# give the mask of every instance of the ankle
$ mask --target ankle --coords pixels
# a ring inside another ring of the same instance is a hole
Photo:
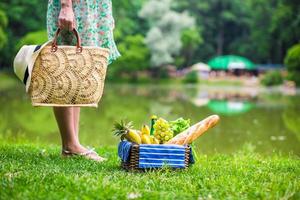
[[[72,144],[67,144],[63,145],[62,149],[63,147],[63,151],[64,150],[72,152],[80,152],[84,150],[85,148],[79,143],[70,143]]]

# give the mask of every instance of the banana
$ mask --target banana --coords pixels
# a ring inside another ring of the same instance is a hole
[[[137,132],[136,130],[130,129],[129,128],[127,135],[126,133],[125,138],[129,141],[139,144],[141,144],[142,140],[141,142],[141,138],[140,136]]]
[[[152,143],[149,135],[143,134],[142,133],[141,138],[142,144],[151,144]]]
[[[151,142],[151,144],[159,144],[159,140],[153,136],[150,136]]]
[[[153,144],[159,144],[160,143],[158,139],[154,138]]]
[[[150,129],[148,125],[143,125],[141,130],[142,134],[150,135]]]

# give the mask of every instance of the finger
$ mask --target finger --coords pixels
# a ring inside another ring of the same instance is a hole
[[[62,25],[63,23],[63,27],[65,30],[69,30],[69,25],[70,27],[69,21],[65,20],[63,20]]]
[[[61,19],[60,22],[61,25],[61,29],[63,29],[67,28],[67,21],[65,19]]]

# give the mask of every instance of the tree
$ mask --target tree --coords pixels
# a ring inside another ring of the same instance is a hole
[[[201,35],[200,31],[195,28],[190,28],[192,29],[187,29],[182,32],[181,36],[181,40],[183,45],[182,47],[181,54],[183,58],[184,62],[183,61],[182,67],[190,66],[188,65],[192,64],[192,62],[195,51],[203,42],[203,39]]]
[[[189,0],[183,1],[179,0],[175,0],[176,3],[175,8],[179,11],[188,10],[197,20],[195,25],[203,30],[203,38],[205,42],[198,47],[195,53],[195,57],[206,60],[213,56],[220,54],[238,54],[249,58],[258,63],[282,63],[285,54],[288,48],[299,41],[300,35],[300,20],[299,16],[300,10],[300,3],[296,0],[246,0],[242,1],[236,0],[200,0],[202,1]]]
[[[5,15],[4,11],[0,10],[0,50],[6,45],[7,41],[7,36],[5,32],[6,26],[7,28],[8,20],[6,14]]]
[[[13,59],[16,53],[16,45],[19,41],[19,39],[30,32],[37,31],[46,28],[46,19],[47,3],[46,1],[34,0],[27,1],[21,0],[1,0],[0,5],[0,10],[4,11],[7,17],[9,22],[6,29],[7,40],[10,41],[5,45],[5,49],[0,50],[1,55],[0,60],[0,67],[10,67]]]
[[[251,11],[245,1],[233,0],[200,0],[202,1],[189,0],[185,1],[177,0],[176,1],[175,9],[179,11],[188,10],[196,19],[197,28],[198,27],[203,30],[202,35],[203,39],[205,42],[199,45],[196,52],[198,59],[207,60],[211,57],[217,55],[238,53],[238,49],[230,47],[236,39],[247,38],[249,18],[249,15]],[[244,44],[238,43],[242,46]]]
[[[24,45],[41,44],[45,43],[47,40],[47,31],[45,30],[39,30],[41,31],[31,32],[27,34],[19,40],[19,41],[16,45],[16,51]]]
[[[111,66],[109,71],[110,75],[109,79],[113,79],[120,76],[120,73],[126,73],[132,76],[133,80],[137,78],[137,72],[141,70],[143,70],[149,67],[150,54],[149,50],[145,44],[143,35],[132,35],[134,36],[128,35],[130,36],[126,36],[124,40],[120,43],[119,43],[118,47],[122,56],[116,61]]]
[[[115,25],[116,30],[122,34],[122,36],[140,34],[144,34],[146,29],[146,25],[141,18],[138,17],[138,12],[141,8],[143,4],[146,0],[137,0],[133,1],[119,1],[115,3],[113,1],[113,14],[115,19],[116,27]],[[122,40],[122,38],[117,38],[117,40]]]
[[[28,1],[20,0],[2,0],[0,4],[0,8],[3,10],[8,11],[6,14],[7,15],[10,22],[9,24],[9,28],[14,31],[14,35],[20,37],[21,37],[27,33],[33,31],[39,30],[45,28],[46,28],[46,18],[47,6],[47,2],[38,0],[32,0]]]
[[[278,0],[273,14],[272,15],[272,19],[270,29],[271,34],[274,39],[273,43],[271,43],[272,54],[273,60],[282,61],[288,49],[295,44],[300,43],[300,6],[299,1],[295,0]]]
[[[272,18],[272,14],[274,11],[274,6],[271,1],[261,0],[245,0],[241,6],[244,6],[248,16],[247,21],[244,25],[243,30],[244,28],[244,33],[239,37],[233,38],[230,46],[229,47],[229,51],[232,52],[232,51],[244,56],[256,62],[261,63],[267,63],[271,62],[271,52],[272,36],[270,33],[270,26]]]
[[[206,61],[218,54],[236,54],[247,57],[257,63],[282,63],[288,49],[295,44],[299,43],[300,33],[300,7],[299,0],[184,0],[135,0],[133,1],[113,1],[113,13],[116,25],[114,33],[117,45],[121,44],[127,36],[144,35],[152,56],[152,65],[159,66],[168,63],[176,64],[182,67],[200,61]],[[35,32],[46,28],[46,20],[47,2],[38,0],[0,0],[0,67],[10,67],[16,52],[19,40],[29,33]]]
[[[189,27],[193,27],[195,23],[193,18],[186,12],[180,13],[172,10],[171,7],[172,0],[151,0],[146,2],[139,13],[140,17],[147,20],[150,26],[151,27],[146,36],[146,43],[149,48],[151,52],[151,61],[152,65],[158,67],[167,64],[171,63],[175,60],[173,56],[178,54],[182,46],[181,37],[181,32],[185,29]]]
[[[296,44],[298,45],[295,45],[289,49],[284,61],[286,66],[288,70],[288,73],[289,79],[295,81],[298,87],[300,84],[300,44]]]

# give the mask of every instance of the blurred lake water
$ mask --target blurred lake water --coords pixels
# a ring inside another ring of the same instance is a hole
[[[93,146],[105,145],[116,146],[119,141],[111,132],[114,121],[124,119],[133,121],[136,128],[140,128],[144,124],[150,124],[150,115],[155,114],[169,120],[173,120],[179,117],[190,118],[193,123],[197,122],[209,115],[214,114],[220,115],[221,119],[220,123],[206,134],[198,139],[196,143],[196,148],[198,152],[207,154],[236,152],[248,144],[255,148],[255,151],[264,154],[269,154],[275,151],[284,154],[292,153],[300,155],[300,94],[294,91],[285,91],[252,88],[236,87],[199,86],[191,85],[140,85],[118,84],[106,84],[104,94],[98,108],[83,108],[81,113],[80,132],[80,137],[83,144]],[[13,81],[10,85],[0,87],[0,139],[16,139],[49,144],[60,144],[60,137],[51,108],[43,107],[33,108],[27,96],[21,83]]]

